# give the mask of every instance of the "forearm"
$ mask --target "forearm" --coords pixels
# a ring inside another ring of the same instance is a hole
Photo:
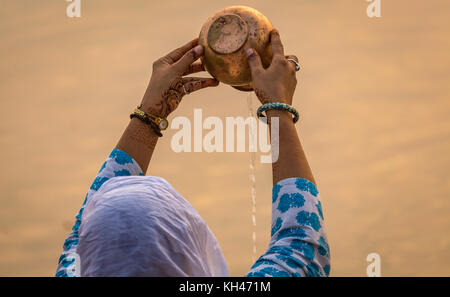
[[[288,178],[279,182],[273,187],[272,210],[271,239],[267,250],[255,263],[247,276],[263,277],[268,276],[328,276],[330,271],[330,250],[325,229],[321,202],[319,193],[314,184],[304,178]]]
[[[307,160],[290,113],[286,111],[274,110],[268,110],[266,113],[269,118],[269,125],[271,125],[271,118],[275,117],[279,117],[279,153],[278,160],[272,164],[273,174],[273,181],[274,185],[278,182],[284,179],[294,177],[307,179],[308,180],[315,184],[315,181],[310,167]]]
[[[330,271],[330,253],[326,234],[323,224],[323,217],[322,208],[318,191],[314,183],[314,179],[298,136],[292,117],[288,111],[268,110],[267,113],[270,129],[276,117],[279,122],[279,145],[278,160],[272,164],[273,168],[272,210],[271,239],[268,250],[255,262],[247,276],[263,277],[268,276],[328,276]],[[274,135],[270,138],[275,142]]]
[[[146,124],[140,121],[139,119],[133,118],[129,123],[121,138],[115,148],[122,150],[131,156],[139,165],[144,173],[146,173],[150,161],[157,142],[158,141],[158,137],[151,128]]]

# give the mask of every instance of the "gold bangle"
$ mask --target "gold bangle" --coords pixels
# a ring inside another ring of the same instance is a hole
[[[168,127],[168,121],[166,118],[162,118],[151,114],[149,114],[140,109],[141,107],[141,105],[137,107],[134,112],[135,113],[143,117],[146,117],[158,126],[160,130],[166,130]]]

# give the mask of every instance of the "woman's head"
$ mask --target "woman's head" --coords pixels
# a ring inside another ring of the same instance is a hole
[[[80,256],[81,276],[228,276],[228,270],[216,239],[204,221],[192,206],[163,179],[154,177],[141,177],[134,176],[114,178],[108,181],[90,198],[85,207],[80,228],[80,240],[77,252]]]

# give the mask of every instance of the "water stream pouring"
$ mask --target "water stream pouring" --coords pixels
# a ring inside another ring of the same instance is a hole
[[[255,9],[244,6],[232,6],[223,9],[217,12],[208,19],[204,24],[199,35],[199,44],[204,47],[204,54],[202,58],[202,62],[208,72],[215,78],[221,82],[230,85],[235,88],[242,91],[253,91],[251,72],[248,64],[246,50],[252,48],[257,51],[260,56],[264,68],[268,67],[272,60],[272,49],[270,43],[270,33],[273,27],[269,20],[261,13]],[[251,188],[252,214],[252,223],[253,261],[255,261],[256,255],[256,177],[255,175],[256,143],[252,143],[254,130],[250,129],[250,155],[249,176]],[[254,112],[252,106],[252,93],[247,94],[247,101],[249,116],[254,117]]]
[[[252,215],[252,225],[253,229],[252,236],[252,262],[255,262],[256,258],[256,199],[256,177],[255,172],[256,168],[255,167],[256,151],[255,146],[258,144],[253,143],[254,135],[253,136],[254,131],[250,127],[249,132],[249,140],[250,146],[249,151],[250,157],[249,174],[249,178],[251,186]],[[247,94],[247,101],[249,116],[252,117],[254,116],[252,104],[252,93]]]

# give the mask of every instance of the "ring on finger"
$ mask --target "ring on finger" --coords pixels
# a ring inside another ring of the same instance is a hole
[[[287,61],[289,61],[293,63],[294,63],[295,67],[295,70],[298,71],[301,69],[300,66],[300,65],[296,60],[292,58],[288,58]]]
[[[189,95],[191,93],[188,91],[187,90],[184,84],[183,83],[182,87],[185,95]]]

